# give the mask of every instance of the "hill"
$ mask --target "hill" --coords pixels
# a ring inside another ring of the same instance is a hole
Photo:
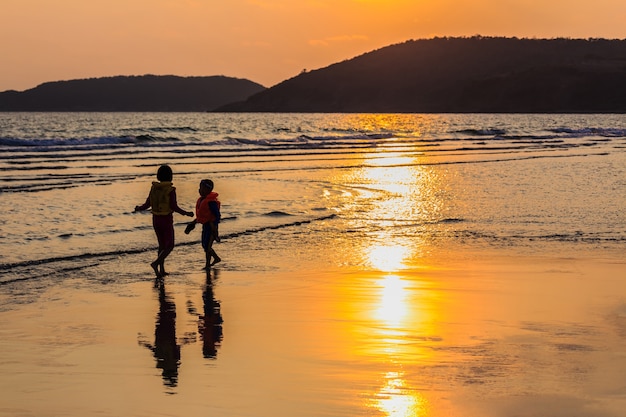
[[[246,80],[220,76],[198,77],[186,77],[145,75],[143,76],[121,76],[49,82],[40,85],[32,89],[21,92],[11,90],[0,93],[0,111],[208,111],[228,103],[244,100],[251,95],[265,89],[262,85]]]
[[[216,111],[281,112],[502,112],[626,112],[626,40],[582,39],[538,39],[494,38],[477,36],[469,38],[437,38],[425,40],[413,40],[390,46],[317,70],[303,73],[250,97],[245,101],[221,107]]]

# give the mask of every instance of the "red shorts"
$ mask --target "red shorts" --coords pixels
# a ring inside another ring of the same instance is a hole
[[[172,213],[168,215],[153,215],[153,225],[157,238],[159,246],[159,251],[167,250],[171,251],[174,247],[175,242],[174,237],[174,233],[173,218]]]

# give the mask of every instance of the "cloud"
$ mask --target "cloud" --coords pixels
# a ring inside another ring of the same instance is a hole
[[[329,46],[334,43],[344,43],[351,42],[368,41],[370,37],[363,35],[343,35],[341,36],[328,37],[323,39],[314,39],[308,41],[309,45],[316,47],[325,47]]]

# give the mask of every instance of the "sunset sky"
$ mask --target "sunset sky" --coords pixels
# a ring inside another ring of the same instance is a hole
[[[223,75],[249,79],[269,87],[306,70],[317,69],[394,43],[436,36],[510,36],[534,38],[626,38],[626,1],[620,0],[264,0],[0,0],[0,91],[30,89],[42,82],[118,75],[169,74],[185,76],[198,75]]]

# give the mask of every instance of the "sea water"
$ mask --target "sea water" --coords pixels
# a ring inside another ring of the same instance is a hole
[[[255,246],[260,259],[264,258],[265,236],[274,236],[272,245],[298,247],[303,235],[317,234],[321,246],[335,245],[333,262],[358,264],[364,260],[340,251],[368,240],[401,241],[413,247],[445,249],[456,246],[505,247],[540,253],[546,250],[606,250],[618,253],[626,248],[626,124],[624,115],[445,114],[224,114],[200,113],[0,113],[0,282],[4,283],[101,263],[121,256],[155,251],[155,242],[149,213],[132,213],[135,206],[144,202],[159,165],[168,163],[172,168],[180,207],[193,211],[200,179],[213,178],[222,202],[221,232],[225,240],[237,241],[239,247]],[[187,218],[175,214],[178,246],[196,246],[199,236],[182,234]]]

